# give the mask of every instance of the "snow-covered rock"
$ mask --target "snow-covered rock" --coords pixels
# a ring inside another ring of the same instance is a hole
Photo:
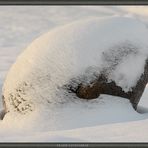
[[[11,112],[15,111],[23,114],[38,109],[43,106],[50,108],[50,105],[61,103],[72,102],[72,101],[77,102],[77,97],[73,94],[69,94],[64,86],[72,82],[76,88],[78,84],[83,83],[87,84],[96,79],[96,78],[101,72],[105,70],[108,77],[108,81],[112,80],[126,92],[128,92],[137,82],[144,70],[145,61],[148,55],[148,31],[144,24],[134,19],[126,17],[117,17],[99,18],[95,17],[88,19],[79,21],[53,29],[35,40],[17,59],[9,71],[4,84],[3,89],[4,102],[6,107],[5,109],[7,112]]]
[[[98,74],[98,77],[90,83],[88,84],[87,85],[82,83],[80,84],[75,88],[73,88],[73,84],[69,84],[67,88],[76,94],[79,98],[88,99],[93,99],[98,97],[102,94],[107,94],[115,96],[118,96],[129,99],[132,104],[132,105],[136,111],[136,109],[141,97],[148,82],[148,60],[145,60],[145,63],[142,65],[140,66],[144,67],[144,73],[142,70],[140,74],[139,74],[140,76],[135,85],[130,88],[127,92],[113,80],[108,78],[111,72],[108,70],[112,67],[108,67],[104,72],[103,70],[99,76]],[[113,65],[112,70],[113,70],[118,66],[121,64]],[[118,73],[117,77],[119,75]],[[108,72],[109,71],[109,74]],[[130,79],[129,80],[130,82]]]

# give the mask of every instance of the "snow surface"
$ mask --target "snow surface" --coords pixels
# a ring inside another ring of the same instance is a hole
[[[133,44],[136,50],[139,54],[131,54],[128,59],[128,62],[131,68],[124,69],[127,61],[123,60],[122,64],[123,68],[122,70],[118,66],[116,70],[121,73],[121,77],[124,74],[128,74],[126,78],[133,78],[132,72],[126,73],[128,70],[137,73],[141,70],[139,63],[143,64],[144,59],[147,53],[146,47],[147,45],[146,39],[147,35],[147,31],[145,27],[147,23],[141,14],[136,15],[124,7],[115,7],[111,6],[105,7],[101,6],[70,6],[66,7],[62,6],[58,7],[54,6],[42,7],[43,6],[31,7],[20,6],[18,7],[11,6],[1,7],[0,16],[2,21],[0,23],[2,36],[0,43],[1,48],[0,57],[1,63],[0,68],[1,87],[2,85],[6,74],[10,67],[16,59],[16,56],[34,39],[50,29],[51,31],[40,38],[45,40],[37,40],[27,48],[32,48],[32,46],[41,45],[36,47],[39,51],[40,47],[46,48],[52,46],[57,47],[62,44],[62,41],[68,39],[69,43],[63,47],[68,47],[71,45],[76,48],[75,41],[71,39],[69,33],[73,34],[77,42],[80,41],[79,47],[84,47],[90,51],[90,45],[87,41],[92,38],[94,34],[98,37],[96,32],[98,21],[111,19],[111,23],[115,28],[117,27],[116,22],[118,18],[121,27],[116,28],[122,32],[125,32],[119,28],[124,28],[122,20],[124,19],[116,16],[128,16],[125,20],[125,27],[129,26],[129,24],[133,23],[128,29],[127,33],[130,40]],[[138,112],[135,112],[128,100],[122,98],[104,95],[101,95],[98,99],[88,102],[80,100],[65,104],[57,104],[52,106],[48,109],[41,106],[33,112],[23,116],[15,113],[7,114],[4,119],[5,120],[0,121],[0,142],[15,141],[47,142],[54,141],[87,141],[96,142],[111,141],[118,142],[122,141],[126,142],[133,141],[139,142],[148,141],[147,126],[148,109],[147,92],[147,87],[138,106]],[[74,61],[72,64],[76,64],[78,69],[71,69],[70,62],[69,65],[70,68],[66,76],[66,78],[70,78],[84,71],[84,70],[88,65],[88,63],[95,65],[98,61],[89,59],[87,61],[84,55],[87,57],[92,56],[91,52],[87,54],[84,50],[81,56],[78,51],[70,53],[73,49],[62,48],[63,46],[58,51],[59,55],[51,49],[52,55],[50,58],[46,55],[48,60],[54,62],[56,67],[56,61],[51,58],[55,54],[58,60],[64,58],[60,64],[63,62],[67,63],[72,57],[68,58],[71,54],[78,58],[78,54],[82,60],[84,65],[80,65]],[[17,71],[14,76],[14,79],[11,79],[11,84],[7,85],[9,90],[13,90],[16,83],[16,76],[18,79],[23,75],[26,78],[25,74],[25,70],[38,65],[30,57],[29,61],[33,64],[22,68],[20,73]],[[113,42],[120,41],[121,37],[117,38],[113,32],[111,35],[104,39],[108,41],[104,46],[103,50],[110,46]],[[68,28],[76,26],[75,28],[78,29],[77,25],[80,26],[85,24],[82,28],[80,33],[84,33],[83,38],[77,31],[68,29]],[[123,85],[121,78],[116,77],[116,73],[110,76],[112,77],[124,87],[128,89],[128,87]],[[45,37],[49,35],[56,36],[56,39],[46,40]],[[39,52],[39,56],[35,55],[37,57],[41,57],[46,54],[44,53],[34,50],[34,54]],[[53,72],[55,75],[52,76],[59,85],[59,77]],[[131,70],[132,66],[131,60],[134,60],[136,67],[136,71],[134,68]],[[58,75],[61,77],[65,74],[60,72],[60,70],[65,68],[61,65]],[[97,47],[97,40],[92,40],[94,49]],[[60,84],[64,84],[67,79],[60,79]],[[66,59],[63,50],[69,53],[66,62]],[[103,23],[101,28],[100,26],[100,32],[106,27]],[[29,56],[34,56],[30,55],[29,50],[23,52]],[[131,81],[128,86],[134,85],[134,81]],[[86,46],[80,42],[85,39]],[[60,30],[64,34],[56,34]],[[37,58],[37,61],[42,63],[39,58]],[[100,36],[103,44],[102,34]],[[141,19],[144,23],[139,23]],[[122,37],[124,38],[125,34],[123,33]],[[105,23],[110,27],[109,23]],[[90,27],[93,23],[94,27]],[[108,32],[104,29],[104,33]],[[128,33],[132,31],[132,35]],[[115,50],[107,50],[111,52]],[[73,71],[74,75],[70,75]],[[95,60],[98,55],[95,55]],[[44,90],[47,87],[43,86]],[[70,22],[77,22],[76,24]],[[54,66],[52,70],[56,69]],[[109,16],[115,16],[113,18]],[[142,41],[140,35],[142,35]],[[58,39],[58,45],[56,44]],[[140,52],[139,49],[143,49]],[[146,5],[144,8],[147,9]],[[87,28],[88,32],[85,31]],[[36,100],[41,101],[37,99],[33,98]]]
[[[145,61],[148,56],[148,49],[147,51],[148,44],[147,40],[148,36],[148,31],[145,25],[135,19],[124,17],[114,17],[98,18],[96,17],[74,22],[70,24],[59,27],[52,30],[33,41],[16,60],[16,61],[12,66],[4,82],[3,93],[8,111],[15,111],[19,110],[19,112],[24,113],[35,110],[36,108],[39,109],[40,105],[47,105],[49,109],[50,104],[57,103],[70,102],[70,94],[68,94],[61,88],[65,85],[68,84],[71,79],[76,79],[77,83],[83,82],[88,82],[92,80],[92,75],[101,73],[105,69],[106,69],[109,79],[114,81],[125,91],[129,91],[131,87],[135,86],[136,83],[144,70]],[[136,63],[136,70],[135,66]]]

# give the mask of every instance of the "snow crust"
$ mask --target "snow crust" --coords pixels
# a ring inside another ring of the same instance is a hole
[[[47,108],[38,109],[35,111],[23,116],[14,112],[6,114],[5,119],[1,122],[1,126],[6,126],[10,128],[10,131],[15,131],[15,129],[30,131],[50,131],[69,130],[79,128],[95,126],[99,125],[115,123],[122,122],[137,120],[146,118],[142,115],[140,116],[131,106],[130,102],[129,101],[119,97],[117,97],[106,95],[101,95],[98,99],[89,101],[89,102],[84,101],[80,101],[76,103],[66,104],[54,106],[50,106],[50,110],[47,110]]]
[[[65,104],[52,107],[50,111],[46,109],[41,110],[37,110],[29,114],[23,116],[13,112],[6,114],[4,120],[0,121],[0,130],[1,128],[0,135],[1,135],[0,142],[14,141],[21,142],[89,142],[114,141],[118,140],[119,141],[136,141],[135,137],[137,131],[141,136],[144,127],[146,128],[146,125],[143,127],[140,127],[143,120],[147,123],[147,114],[140,114],[136,112],[131,106],[130,102],[122,98],[106,95],[101,95],[98,99],[87,102],[83,102],[79,101],[79,103],[75,104]],[[145,141],[147,136],[146,132],[144,138],[140,138],[139,140]],[[129,136],[128,133],[130,130],[131,134]]]

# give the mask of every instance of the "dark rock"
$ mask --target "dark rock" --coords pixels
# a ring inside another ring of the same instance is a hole
[[[3,119],[6,113],[4,109],[1,111],[0,112],[0,120],[4,120]]]
[[[130,101],[135,109],[136,109],[141,97],[143,93],[147,83],[148,83],[148,58],[145,63],[144,72],[145,73],[142,73],[140,78],[137,82],[136,86],[132,88],[132,91],[130,95],[129,96]]]
[[[129,99],[133,106],[136,111],[138,103],[139,102],[148,81],[148,60],[146,60],[144,69],[144,73],[142,73],[139,80],[138,80],[136,85],[132,88],[131,87],[131,91],[126,92],[125,93],[119,85],[118,87],[114,81],[108,82],[106,76],[103,74],[102,74],[94,81],[87,85],[82,84],[82,83],[78,85],[77,89],[71,89],[72,92],[76,93],[76,94],[79,98],[86,99],[94,99],[98,97],[99,97],[100,94],[107,94],[115,96],[117,96]],[[68,87],[71,88],[73,87]]]
[[[7,112],[7,110],[4,96],[2,94],[2,101],[4,109],[1,111],[0,112],[0,120],[3,120],[4,117]]]

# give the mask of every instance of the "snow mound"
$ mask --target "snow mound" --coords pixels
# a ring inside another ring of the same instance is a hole
[[[3,93],[6,105],[8,111],[16,111],[22,113],[35,110],[47,105],[47,110],[51,105],[66,102],[77,102],[78,99],[73,99],[76,97],[67,93],[63,88],[63,86],[69,83],[73,79],[84,82],[90,82],[98,74],[102,71],[105,70],[110,80],[114,80],[117,85],[121,86],[124,91],[128,91],[133,86],[134,86],[144,69],[144,64],[148,54],[148,49],[147,51],[148,43],[147,41],[148,37],[148,31],[144,24],[132,18],[124,17],[114,17],[100,18],[95,17],[84,20],[78,21],[61,27],[56,28],[36,39],[17,59],[11,68],[6,78],[3,88]]]
[[[80,100],[76,103],[65,104],[54,106],[50,106],[49,110],[44,108],[36,110],[33,112],[23,116],[20,114],[15,113],[17,112],[11,112],[6,114],[4,120],[1,121],[0,127],[4,127],[4,129],[8,128],[10,134],[14,132],[19,131],[26,134],[32,132],[37,131],[35,132],[44,131],[53,131],[66,130],[77,129],[81,128],[90,127],[107,124],[118,123],[123,122],[134,121],[146,118],[135,111],[131,106],[129,100],[118,97],[111,96],[107,95],[99,95],[101,96],[97,99],[92,100],[88,101]]]

